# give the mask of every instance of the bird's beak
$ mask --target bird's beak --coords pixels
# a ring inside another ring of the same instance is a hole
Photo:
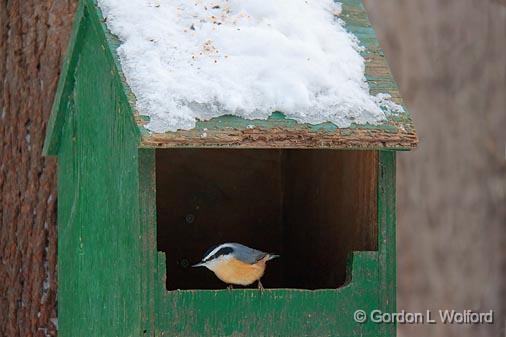
[[[279,258],[281,256],[274,254],[269,254],[268,257],[267,261],[269,261],[273,259]]]
[[[205,264],[201,262],[199,263],[198,263],[194,265],[191,266],[193,267],[200,267],[205,265]]]

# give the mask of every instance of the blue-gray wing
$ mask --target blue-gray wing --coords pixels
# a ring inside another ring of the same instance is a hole
[[[233,244],[229,244],[233,247],[234,251],[234,254],[237,259],[241,261],[249,264],[253,264],[264,258],[267,254],[267,253],[248,247],[241,244],[235,243],[231,243]]]

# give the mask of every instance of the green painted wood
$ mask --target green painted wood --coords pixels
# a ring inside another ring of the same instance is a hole
[[[134,121],[134,110],[135,102],[133,94],[127,84],[121,68],[117,51],[119,44],[116,39],[111,36],[103,22],[101,13],[93,0],[80,0],[74,19],[73,29],[64,61],[62,65],[62,70],[49,121],[47,127],[45,142],[43,150],[44,155],[56,156],[58,154],[62,131],[70,104],[72,104],[72,94],[75,90],[75,76],[80,58],[82,57],[83,42],[88,29],[91,25],[96,33],[93,43],[97,49],[101,49],[110,66],[107,76],[113,76],[116,84],[120,90],[116,92],[118,96],[116,99],[124,101],[128,103],[126,111]],[[133,137],[140,143],[141,130],[135,125]]]
[[[158,285],[159,291],[157,326],[156,336],[288,336],[292,337],[305,336],[375,336],[373,332],[376,328],[372,323],[360,324],[353,321],[353,312],[359,308],[370,311],[378,307],[378,265],[376,252],[356,252],[350,260],[349,266],[352,271],[352,277],[349,284],[339,289],[327,289],[314,291],[293,289],[243,290],[174,291],[166,293],[164,285],[164,277],[160,278]],[[164,276],[165,263],[163,254],[159,254],[159,276]]]
[[[65,118],[72,102],[72,94],[74,87],[74,74],[78,59],[80,54],[80,50],[85,29],[83,21],[84,11],[84,3],[80,2],[75,14],[73,27],[70,40],[69,46],[62,66],[62,70],[54,100],[51,114],[47,126],[45,142],[43,150],[43,155],[57,155],[58,149],[62,135]]]
[[[393,313],[397,312],[396,299],[396,197],[396,153],[392,151],[380,151],[378,185],[378,241],[380,288],[379,310],[386,313]],[[383,336],[396,336],[396,324],[383,324],[379,326]]]
[[[374,63],[366,67],[366,78],[370,88],[371,94],[386,93],[392,95],[393,101],[403,105],[399,90],[386,62],[383,51],[380,46],[374,30],[371,25],[365,8],[361,0],[339,0],[343,5],[343,10],[341,18],[346,24],[346,28],[357,37],[364,49],[361,54],[367,60],[374,60]],[[248,120],[234,116],[226,116],[214,118],[209,121],[201,121],[197,123],[197,130],[207,130],[227,128],[242,129],[246,129],[252,125],[264,128],[274,128],[278,127],[293,128],[301,127],[308,128],[313,131],[335,132],[338,128],[333,123],[323,123],[314,125],[308,124],[301,124],[294,120],[285,117],[281,113],[277,112],[272,115],[268,120]],[[411,115],[404,105],[405,112],[397,115],[390,115],[388,119],[385,123],[378,125],[353,125],[351,129],[378,129],[387,131],[396,132],[398,128],[397,123],[403,123],[405,128],[413,128]],[[150,120],[146,116],[146,120]],[[148,132],[144,129],[144,133]]]
[[[64,336],[291,336],[395,336],[395,325],[360,324],[353,321],[353,312],[359,308],[368,312],[378,308],[386,312],[395,312],[395,152],[380,151],[378,189],[378,252],[355,252],[348,262],[349,281],[346,286],[337,289],[307,290],[287,289],[216,291],[165,291],[165,255],[156,251],[156,204],[155,149],[142,149],[141,133],[134,118],[133,97],[126,86],[118,61],[114,39],[107,32],[91,0],[84,0],[80,7],[72,44],[66,63],[46,141],[46,154],[58,154],[59,280],[59,335]],[[365,26],[364,10],[358,0],[346,0],[343,14],[366,38],[374,32]],[[374,68],[369,77],[380,88],[393,87],[388,74],[374,73]],[[269,121],[263,121],[265,129],[277,123],[285,123],[287,128],[299,127],[279,114],[274,114]],[[376,40],[371,37],[368,52],[381,53]],[[229,123],[244,123],[229,115]],[[402,124],[409,117],[397,116]],[[216,129],[225,128],[217,122]]]
[[[292,289],[270,289],[262,292],[255,290],[203,290],[165,291],[166,267],[165,254],[159,252],[157,262],[157,280],[154,291],[156,298],[156,331],[155,336],[285,336],[289,337],[306,336],[396,336],[396,327],[392,324],[356,323],[353,318],[355,310],[362,309],[368,313],[376,309],[388,312],[396,312],[395,275],[395,152],[381,150],[378,165],[378,252],[355,252],[349,261],[347,274],[349,279],[345,286],[337,289],[324,289],[315,291]],[[155,218],[151,226],[156,227]]]
[[[58,149],[59,235],[58,273],[59,277],[58,309],[59,315],[59,336],[67,337],[112,336],[140,336],[144,327],[142,323],[143,297],[141,286],[142,265],[144,267],[142,236],[139,220],[140,190],[137,128],[133,120],[128,102],[122,98],[123,89],[114,74],[114,66],[107,54],[107,49],[97,48],[101,40],[99,32],[89,19],[88,13],[84,11],[81,26],[82,41],[79,46],[79,58],[75,69],[73,93],[66,108],[61,143]]]
[[[156,203],[156,177],[155,150],[151,149],[141,149],[139,152],[139,174],[140,178],[139,191],[140,222],[142,246],[142,269],[141,273],[142,301],[142,308],[141,312],[142,316],[143,332],[145,336],[152,336],[155,329],[156,306],[155,302],[157,298],[155,290],[158,290],[157,277],[157,264]]]
[[[361,54],[366,60],[366,78],[369,85],[371,94],[385,93],[391,95],[394,102],[403,105],[397,85],[391,73],[382,50],[377,39],[375,32],[371,25],[365,8],[361,0],[339,0],[343,5],[343,10],[341,18],[346,24],[346,28],[357,37],[364,49]],[[214,118],[208,121],[199,121],[195,129],[200,132],[219,129],[231,129],[246,130],[252,126],[265,129],[278,128],[294,129],[301,128],[316,132],[335,133],[339,128],[331,123],[323,123],[315,125],[307,124],[301,124],[292,119],[286,118],[283,114],[276,112],[267,120],[248,120],[235,116],[225,116]],[[390,114],[386,122],[379,125],[352,125],[349,129],[372,130],[379,130],[394,133],[398,132],[400,128],[407,133],[415,133],[411,115],[404,105],[405,112],[398,114]],[[142,130],[144,135],[148,134],[147,130]]]
[[[316,125],[302,124],[287,118],[277,111],[268,120],[247,120],[234,116],[224,116],[205,121],[199,121],[195,129],[190,131],[168,132],[164,134],[151,133],[143,127],[149,119],[147,116],[139,116],[135,109],[135,97],[127,84],[120,65],[117,49],[120,45],[118,39],[108,31],[101,12],[96,5],[96,0],[81,0],[81,7],[87,8],[90,23],[94,25],[99,33],[96,47],[105,48],[114,68],[114,72],[121,84],[122,90],[121,94],[128,101],[138,126],[138,136],[143,147],[172,147],[183,146],[198,147],[202,146],[269,147],[268,143],[256,142],[263,137],[257,134],[258,130],[269,135],[272,147],[287,148],[307,147],[346,148],[365,148],[370,149],[393,148],[400,150],[407,150],[417,145],[416,133],[409,112],[389,115],[388,120],[380,125],[355,125],[346,129],[340,129],[330,122]],[[395,102],[403,105],[398,88],[392,76],[382,50],[368,19],[367,13],[361,0],[342,0],[343,10],[341,17],[349,30],[357,36],[364,48],[362,53],[366,60],[366,78],[373,94],[382,93],[389,93]],[[76,17],[75,36],[71,41],[68,59],[65,64],[51,120],[48,126],[48,137],[46,143],[46,153],[54,155],[57,151],[61,127],[65,117],[64,112],[69,98],[68,94],[74,84],[72,75],[76,62],[79,46],[80,16]],[[208,136],[208,143],[200,136],[205,132]],[[286,130],[286,136],[280,135],[278,130]],[[317,138],[323,138],[320,143]],[[290,139],[296,140],[293,144]],[[255,126],[254,131],[250,126]]]
[[[329,122],[315,125],[309,124],[301,124],[294,120],[287,118],[280,112],[275,112],[268,120],[248,120],[235,116],[226,115],[206,121],[198,121],[195,129],[190,131],[168,132],[162,135],[150,134],[142,125],[149,121],[149,117],[143,116],[140,125],[143,138],[142,145],[148,147],[169,147],[188,146],[192,147],[221,146],[245,147],[244,143],[252,137],[262,138],[262,134],[254,133],[251,128],[262,130],[272,141],[272,146],[283,148],[293,148],[302,147],[307,148],[324,147],[354,149],[372,149],[391,148],[399,150],[409,150],[417,145],[417,138],[411,115],[404,105],[397,85],[391,73],[383,51],[368,18],[367,12],[361,0],[339,0],[343,5],[343,11],[341,17],[349,31],[356,35],[364,49],[361,53],[366,61],[365,76],[370,88],[371,94],[385,93],[391,95],[393,101],[403,106],[406,111],[398,114],[389,114],[387,120],[381,125],[353,125],[349,128],[341,129]],[[288,131],[286,137],[280,137],[276,134],[271,136],[267,130],[279,129]],[[301,138],[311,138],[314,134],[322,139],[322,143],[307,141],[300,141]],[[245,146],[265,148],[269,145],[253,143]],[[298,139],[297,143],[286,142],[285,138]],[[208,141],[203,141],[199,138],[206,132]],[[323,141],[326,135],[333,135],[332,139]],[[241,134],[241,132],[252,134],[248,137]],[[377,142],[373,142],[374,137],[381,140]],[[233,138],[231,134],[232,129],[235,133]]]

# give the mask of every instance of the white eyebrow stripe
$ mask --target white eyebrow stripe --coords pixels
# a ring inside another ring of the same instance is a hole
[[[208,258],[212,256],[220,250],[220,249],[228,247],[233,248],[233,246],[229,244],[222,244],[220,245],[214,249],[202,259],[202,261],[206,261]]]

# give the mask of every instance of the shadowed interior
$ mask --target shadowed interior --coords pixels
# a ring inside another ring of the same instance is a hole
[[[294,288],[309,289],[338,288],[346,280],[346,258],[351,251],[375,250],[377,245],[377,201],[376,194],[378,154],[374,151],[302,150],[186,149],[159,149],[156,154],[158,238],[158,250],[166,253],[167,267],[167,289],[222,289],[227,287],[205,268],[191,268],[191,265],[199,261],[210,246],[225,242],[239,242],[254,248],[282,255],[279,259],[269,261],[262,282],[266,288]]]

